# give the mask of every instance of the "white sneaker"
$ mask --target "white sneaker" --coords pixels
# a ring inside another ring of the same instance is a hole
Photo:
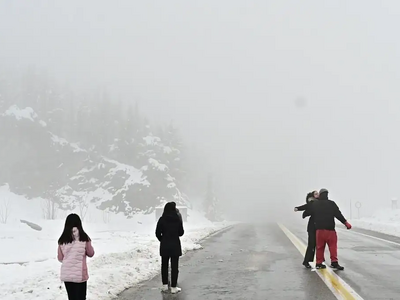
[[[171,287],[171,294],[177,294],[175,293],[181,292],[181,288],[177,287]]]
[[[163,285],[161,288],[161,291],[165,292],[168,291],[169,287],[168,288],[168,283],[167,285]]]

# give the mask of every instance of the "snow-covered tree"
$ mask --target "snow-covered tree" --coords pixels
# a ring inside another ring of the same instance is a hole
[[[45,197],[52,203],[46,203],[49,218],[53,217],[52,209],[85,209],[87,202],[93,203],[102,209],[112,212],[123,212],[128,216],[143,210],[149,212],[162,201],[175,201],[182,204],[186,201],[187,177],[184,145],[178,130],[172,123],[166,126],[152,124],[146,116],[140,112],[137,104],[124,107],[120,101],[104,91],[82,94],[65,87],[58,86],[46,75],[33,70],[12,80],[9,74],[4,75],[0,69],[0,141],[2,145],[0,152],[0,183],[8,183],[12,191],[32,197]]]

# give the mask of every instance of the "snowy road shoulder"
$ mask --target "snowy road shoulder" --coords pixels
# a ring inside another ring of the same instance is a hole
[[[377,211],[371,216],[353,220],[351,222],[354,227],[362,228],[363,229],[377,232],[394,236],[400,237],[400,210],[394,210],[389,208],[385,208]]]
[[[88,261],[89,273],[90,278],[88,282],[88,300],[113,299],[123,290],[140,282],[151,278],[159,272],[160,261],[159,256],[159,245],[151,229],[147,233],[118,230],[110,231],[103,230],[95,232],[92,236],[96,254],[94,258]],[[31,237],[24,235],[22,230],[5,234],[3,229],[2,240],[10,243],[7,260],[5,256],[7,249],[2,249],[2,264],[0,270],[0,276],[2,280],[0,287],[0,299],[17,300],[39,298],[45,300],[52,300],[65,299],[66,292],[62,283],[59,279],[60,264],[56,259],[56,239],[50,234],[40,238],[38,233],[32,233]],[[227,223],[212,224],[212,223],[202,225],[197,223],[197,227],[187,223],[185,234],[182,238],[183,252],[202,248],[200,244],[201,240],[231,225]],[[10,253],[16,247],[25,250],[19,254],[15,253],[14,258]]]

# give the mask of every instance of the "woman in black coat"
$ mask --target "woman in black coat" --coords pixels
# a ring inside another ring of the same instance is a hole
[[[181,291],[181,289],[177,287],[179,258],[182,254],[182,250],[181,246],[180,237],[183,236],[184,232],[182,220],[177,210],[175,202],[168,202],[164,208],[163,214],[158,221],[156,229],[156,236],[160,243],[161,269],[162,281],[163,285],[162,290],[167,292],[168,288],[168,274],[169,260],[171,260],[171,293],[176,293]]]
[[[295,211],[304,210],[303,215],[303,219],[309,216],[309,220],[307,228],[308,236],[308,243],[307,248],[304,259],[303,264],[306,268],[311,268],[310,264],[309,263],[314,261],[315,252],[316,246],[316,230],[314,221],[314,217],[311,215],[309,211],[305,210],[304,209],[308,203],[312,202],[317,200],[319,196],[317,191],[313,191],[313,192],[308,193],[306,197],[306,205],[303,205],[295,208]]]

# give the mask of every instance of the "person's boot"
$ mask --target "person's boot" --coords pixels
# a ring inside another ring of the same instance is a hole
[[[308,263],[310,262],[303,262],[303,266],[308,269],[312,268],[310,267],[312,266]]]
[[[321,263],[322,264],[316,264],[316,269],[326,269],[326,265],[325,265]]]
[[[340,263],[337,262],[332,262],[331,265],[332,268],[338,270],[344,270],[344,267],[338,264]]]

